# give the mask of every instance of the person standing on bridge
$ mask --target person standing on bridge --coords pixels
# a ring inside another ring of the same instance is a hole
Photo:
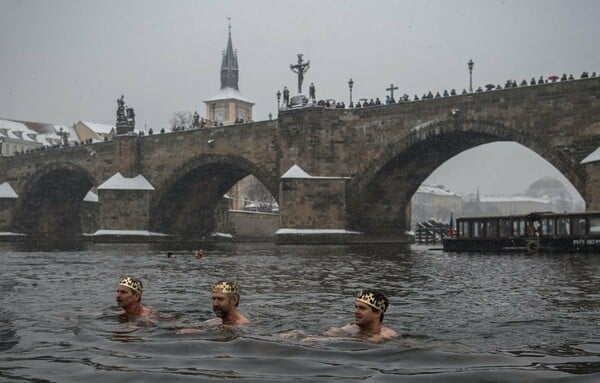
[[[285,107],[289,107],[289,103],[290,97],[289,91],[287,87],[288,86],[284,86],[283,93],[283,104]]]
[[[339,328],[333,327],[325,332],[325,336],[348,336],[360,338],[370,342],[377,343],[397,337],[397,333],[393,330],[382,325],[384,314],[389,305],[389,301],[382,291],[376,290],[361,290],[355,299],[354,323]]]
[[[128,321],[133,321],[144,320],[147,324],[154,325],[156,318],[155,313],[147,307],[141,304],[143,289],[143,284],[140,280],[129,276],[121,279],[117,287],[117,292],[116,299],[118,306],[124,310],[122,317]]]

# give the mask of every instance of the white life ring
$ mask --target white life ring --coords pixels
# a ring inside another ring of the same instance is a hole
[[[539,241],[533,240],[528,240],[526,244],[526,252],[529,254],[533,254],[537,253],[540,249],[540,245]]]

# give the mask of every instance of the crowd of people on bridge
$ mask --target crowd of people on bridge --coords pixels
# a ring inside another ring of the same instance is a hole
[[[351,101],[348,106],[343,102],[337,102],[331,99],[325,100],[319,100],[315,105],[320,107],[340,109],[350,108],[351,109],[385,105],[438,98],[457,96],[458,92],[454,89],[449,90],[444,90],[441,94],[439,91],[434,94],[431,90],[419,97],[416,93],[412,98],[405,93],[396,100],[393,93],[386,96],[385,100],[383,104],[379,98],[361,98],[355,103]],[[518,85],[517,81],[510,79],[505,82],[504,87],[499,84],[488,84],[483,87],[479,87],[474,91],[477,93],[481,92],[514,88],[521,86],[529,86],[553,83],[559,81],[565,81],[576,80],[572,74],[568,75],[565,72],[561,77],[552,75],[547,77],[541,76],[537,79],[534,76],[530,81],[524,80]],[[597,76],[596,72],[592,72],[591,76],[587,71],[583,71],[579,79],[592,78]],[[463,89],[461,93],[463,95],[468,94],[467,90]]]
[[[386,105],[438,98],[457,96],[458,92],[454,89],[449,90],[444,90],[440,95],[439,91],[434,94],[430,91],[426,92],[420,97],[416,94],[411,98],[406,92],[396,100],[393,93],[387,95],[383,104],[379,98],[361,98],[355,104],[352,100],[347,106],[343,101],[338,102],[333,99],[319,100],[314,99],[316,94],[315,87],[312,82],[309,88],[311,105],[325,108],[344,109],[348,108],[353,109]],[[573,74],[568,75],[565,72],[561,77],[554,75],[545,77],[541,75],[537,80],[533,76],[530,81],[522,80],[518,86],[517,81],[510,79],[506,80],[503,88],[500,84],[489,84],[485,85],[485,91],[491,91],[514,88],[518,87],[539,85],[551,83],[575,80]],[[172,132],[194,129],[199,129],[212,127],[223,126],[222,122],[219,123],[215,121],[211,122],[200,117],[197,112],[194,112],[193,121],[189,127],[180,124],[172,128]],[[15,152],[16,155],[25,154],[51,149],[59,149],[70,146],[87,145],[94,144],[93,140],[90,138],[80,142],[76,141],[68,144],[64,144],[44,145],[35,149],[30,149]],[[284,87],[284,98],[283,107],[288,107],[290,101],[288,88]],[[585,71],[580,75],[579,79],[593,78],[597,76],[595,71],[591,73]],[[235,124],[241,124],[253,121],[239,118],[235,120]],[[484,87],[479,86],[475,91],[476,93],[484,92]],[[141,136],[146,135],[145,131],[139,131],[136,135]],[[147,133],[149,135],[155,134],[151,127]],[[467,90],[463,89],[461,93],[463,95],[468,94]],[[105,136],[104,141],[110,140],[109,136]],[[165,133],[165,129],[161,128],[160,133]]]

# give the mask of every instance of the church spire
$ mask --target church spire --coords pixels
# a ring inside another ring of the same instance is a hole
[[[233,50],[231,35],[231,18],[228,18],[229,22],[228,30],[229,29],[227,46],[225,51],[223,54],[221,69],[221,89],[230,88],[237,90],[239,90],[238,85],[239,71],[238,67],[237,52]]]

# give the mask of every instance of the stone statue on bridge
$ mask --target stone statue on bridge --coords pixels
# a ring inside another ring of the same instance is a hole
[[[126,121],[125,109],[124,104],[124,95],[120,95],[122,96],[118,99],[117,100],[118,105],[117,112],[117,122],[122,121]]]
[[[193,115],[193,120],[192,127],[195,128],[200,128],[200,117],[196,110]]]
[[[301,88],[302,90],[302,85],[304,77],[304,75],[308,70],[310,66],[310,60],[303,64],[303,54],[298,54],[298,61],[296,65],[290,65],[290,69],[295,73],[297,73],[298,77],[298,93],[302,93]]]
[[[120,95],[122,96],[117,100],[117,104],[118,102],[116,125],[117,135],[120,135],[132,132],[135,127],[135,113],[133,108],[125,108],[124,95]]]

